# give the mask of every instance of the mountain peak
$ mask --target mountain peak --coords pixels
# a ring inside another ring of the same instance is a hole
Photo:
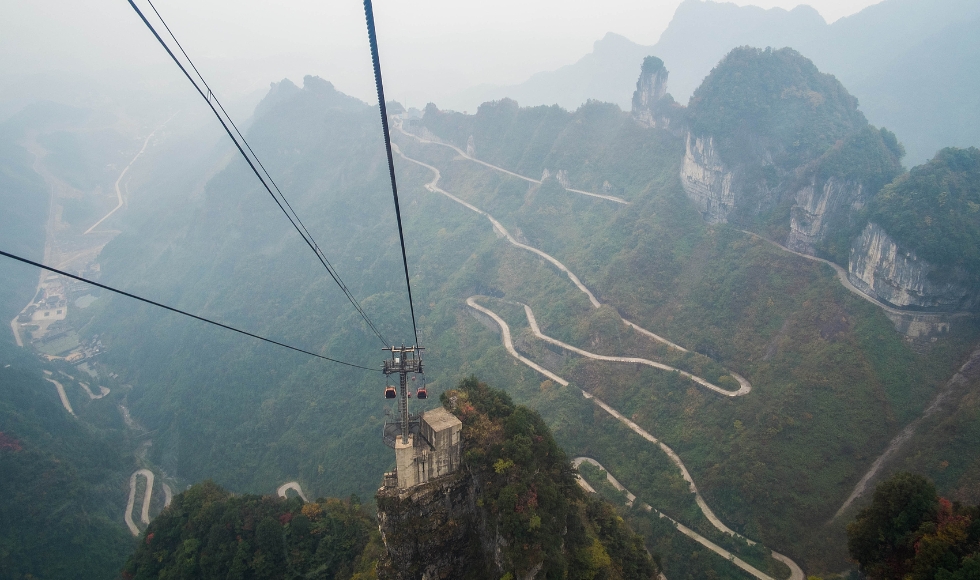
[[[638,46],[637,44],[624,36],[612,32],[608,32],[602,38],[594,42],[593,49],[593,54],[612,54]]]

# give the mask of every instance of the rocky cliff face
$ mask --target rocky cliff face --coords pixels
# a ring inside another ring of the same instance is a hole
[[[956,271],[943,277],[943,281],[936,281],[936,268],[910,251],[904,250],[877,224],[870,222],[852,244],[848,272],[851,283],[869,295],[900,308],[945,311],[958,311],[975,309],[980,303],[980,289],[968,283],[965,273]]]
[[[857,107],[857,102],[834,77],[819,72],[812,62],[791,49],[765,50],[743,47],[733,50],[712,71],[692,97],[684,117],[688,143],[680,176],[686,192],[709,223],[730,222],[782,240],[795,251],[829,258],[844,265],[858,210],[885,184],[901,171],[898,142],[889,146],[885,139],[894,135],[870,126]]]
[[[719,156],[712,137],[695,137],[689,132],[686,139],[686,149],[680,176],[684,190],[694,203],[704,219],[709,223],[726,223],[729,214],[735,206],[735,192],[733,188],[733,172],[729,170]]]
[[[662,109],[669,104],[664,102],[667,91],[667,80],[669,73],[660,59],[652,56],[644,60],[641,71],[632,100],[632,116],[640,124],[646,127],[665,127],[669,125],[669,117],[665,116]],[[674,102],[670,98],[670,103]]]
[[[479,530],[482,526],[476,501],[476,487],[470,474],[456,473],[407,490],[400,490],[395,487],[384,488],[377,494],[379,525],[386,548],[378,567],[378,579],[383,580],[448,580],[465,576],[466,571],[473,567],[485,567],[484,548],[481,543]],[[490,576],[500,577],[503,573],[496,569]]]
[[[825,236],[831,224],[831,220],[842,209],[860,209],[864,204],[862,184],[836,177],[830,177],[820,187],[814,176],[809,185],[796,192],[795,203],[791,208],[790,231],[785,245],[795,251],[812,255],[816,246]]]

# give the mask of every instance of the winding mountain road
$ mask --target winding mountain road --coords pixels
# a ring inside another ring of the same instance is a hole
[[[713,512],[704,500],[688,470],[677,454],[667,445],[653,436],[631,420],[627,418],[604,402],[588,392],[581,390],[583,396],[591,401],[646,440],[658,446],[679,469],[683,478],[688,484],[690,492],[695,493],[695,500],[703,514],[715,528],[727,534],[745,539],[750,545],[756,543],[727,527]],[[467,305],[488,316],[500,326],[504,346],[510,355],[546,377],[563,386],[569,386],[568,381],[519,354],[514,347],[510,329],[506,322],[494,312],[476,303],[475,297],[468,297]],[[772,554],[774,558],[786,564],[791,570],[790,580],[804,580],[802,569],[788,557],[773,551]],[[682,533],[694,532],[675,522]]]
[[[849,279],[848,272],[839,265],[828,260],[792,250],[774,241],[747,230],[737,230],[755,239],[760,240],[788,253],[813,261],[825,264],[831,267],[835,272],[839,281],[845,289],[891,314],[901,316],[938,316],[959,317],[974,316],[975,313],[968,311],[949,312],[939,311],[924,311],[899,309],[884,303],[858,289]]]
[[[677,530],[683,534],[693,539],[760,580],[774,580],[772,577],[760,571],[732,553],[677,521],[647,504],[643,503],[639,507],[649,512],[656,513],[658,517],[667,519],[672,522]],[[575,457],[572,462],[577,469],[582,463],[588,463],[605,471],[607,480],[613,487],[625,494],[627,506],[632,507],[637,497],[626,488],[604,467],[594,459],[586,457]],[[784,556],[772,552],[773,558],[787,565],[791,571],[790,580],[805,580],[803,572],[796,564]],[[578,475],[578,482],[581,487],[588,492],[595,493],[594,487]],[[751,545],[755,543],[745,539]]]
[[[433,179],[424,186],[428,191],[441,194],[489,220],[494,230],[505,238],[513,245],[542,257],[566,275],[581,292],[585,293],[593,307],[597,308],[602,305],[580,279],[556,258],[536,248],[520,242],[492,215],[440,188],[441,173],[438,168],[407,156],[393,143],[393,150],[405,160],[425,168],[433,172]],[[709,522],[722,532],[745,539],[750,544],[755,543],[727,527],[713,512],[703,499],[687,469],[676,452],[604,402],[583,390],[582,394],[640,436],[659,447],[679,469],[691,492],[695,494],[696,503]],[[518,353],[514,346],[509,326],[499,315],[475,302],[475,295],[466,300],[467,305],[489,317],[500,327],[504,347],[511,356],[546,377],[563,386],[569,386],[568,381]],[[649,360],[630,357],[604,357],[560,342],[541,333],[529,307],[524,304],[532,330],[537,337],[587,357],[618,362],[647,364],[666,370],[678,370]],[[689,378],[710,389],[730,397],[745,395],[751,391],[751,384],[740,375],[730,373],[741,385],[738,391],[728,391],[692,375],[685,373]],[[528,181],[540,183],[536,180],[519,175],[472,158],[454,146],[427,140],[406,132],[396,123],[397,128],[403,133],[422,142],[450,147],[464,157],[489,167]],[[684,352],[688,350],[623,318],[624,324],[670,347]],[[797,564],[784,555],[772,552],[774,558],[786,564],[791,570],[791,580],[804,580],[803,572]],[[676,521],[679,530],[697,534]],[[762,573],[752,568],[758,575]]]
[[[94,394],[88,384],[83,382],[79,381],[79,384],[92,400],[100,399],[104,397],[110,393],[110,389],[103,386],[97,386],[101,390],[99,395]]]
[[[665,364],[638,357],[620,357],[595,354],[576,347],[547,336],[541,332],[531,309],[528,305],[522,303],[533,334],[538,338],[549,343],[591,359],[605,361],[643,364],[657,369],[674,372],[709,389],[729,397],[743,396],[751,392],[751,387],[748,383],[742,384],[738,391],[730,391],[713,384],[706,380],[690,373]]]
[[[130,480],[130,491],[125,516],[126,525],[134,536],[139,536],[140,532],[132,517],[132,513],[135,501],[137,476],[143,476],[146,480],[146,486],[143,498],[140,520],[147,525],[150,523],[149,512],[150,503],[154,481],[154,475],[149,469],[140,469],[133,473]]]
[[[141,148],[119,175],[114,185],[114,187],[117,197],[117,206],[110,211],[84,232],[83,236],[92,233],[95,228],[121,208],[124,204],[124,200],[120,186],[123,179],[133,164],[142,156],[146,149],[150,140],[158,130],[164,126],[173,116],[158,127],[153,130],[145,139]]]
[[[173,491],[167,483],[163,482],[162,481],[161,485],[163,489],[165,498],[164,501],[164,508],[168,507],[172,502],[173,496]]]
[[[423,162],[406,156],[397,145],[392,144],[393,151],[405,160],[423,167],[433,172],[434,178],[424,186],[428,191],[443,195],[476,213],[487,218],[494,230],[505,238],[508,242],[517,247],[536,254],[549,262],[566,275],[577,288],[586,295],[593,307],[598,308],[602,305],[591,291],[582,283],[580,279],[561,262],[552,256],[532,246],[520,242],[497,220],[490,214],[450,193],[437,186],[442,176],[439,169]],[[740,384],[739,391],[728,391],[699,378],[695,378],[688,373],[684,373],[700,384],[727,396],[741,396],[751,391],[751,384],[741,375],[728,371],[731,376]],[[643,334],[674,349],[684,352],[690,351],[670,341],[623,318],[623,323]],[[650,361],[642,362],[666,370],[678,370],[671,367]],[[599,357],[590,353],[583,356]],[[631,362],[639,362],[647,359],[638,359]]]
[[[424,138],[405,131],[400,120],[393,124],[399,132],[424,144],[431,144],[449,148],[455,151],[461,157],[507,175],[532,183],[540,185],[543,181],[515,173],[503,168],[478,159],[469,155],[465,152],[457,147],[451,144]],[[630,202],[618,197],[604,194],[600,194],[565,187],[566,191],[614,202],[628,206]]]

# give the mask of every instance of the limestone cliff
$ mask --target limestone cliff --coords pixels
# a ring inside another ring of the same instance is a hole
[[[717,151],[712,137],[693,137],[689,132],[686,139],[686,148],[680,176],[683,188],[707,223],[725,223],[735,204],[735,194],[733,188],[733,174],[722,161]]]
[[[835,176],[826,179],[820,187],[816,177],[812,176],[809,184],[797,191],[790,215],[790,231],[786,241],[786,246],[795,251],[814,255],[814,250],[825,237],[832,224],[833,218],[846,219],[846,210],[859,210],[864,203],[862,184]]]
[[[654,127],[666,125],[670,121],[661,117],[662,102],[667,92],[667,84],[668,72],[662,60],[656,57],[649,56],[644,59],[641,69],[641,74],[638,80],[632,100],[632,116],[640,124],[647,127]]]
[[[456,473],[407,490],[400,490],[396,487],[382,488],[377,495],[379,526],[386,549],[379,562],[378,573],[380,579],[399,580],[437,580],[457,578],[468,568],[486,569],[484,550],[480,541],[477,499],[477,490],[472,477],[467,473]]]
[[[745,47],[735,49],[719,63],[694,94],[687,109],[687,145],[680,177],[685,190],[708,223],[731,222],[782,240],[795,251],[823,255],[844,265],[851,236],[859,229],[857,211],[884,185],[900,172],[900,145],[889,146],[890,133],[870,126],[857,108],[857,102],[834,77],[819,72],[812,62],[790,49],[762,50]]]
[[[930,263],[918,257],[914,251],[903,249],[876,223],[869,223],[852,244],[848,273],[851,283],[869,295],[900,308],[943,311],[958,311],[975,309],[980,303],[980,289],[968,283],[965,272],[954,270],[952,274],[942,275],[943,281],[936,281],[937,269]]]

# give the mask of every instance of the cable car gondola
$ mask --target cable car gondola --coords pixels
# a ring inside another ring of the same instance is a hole
[[[385,399],[393,399],[397,397],[397,395],[395,387],[391,385],[387,385],[385,389]]]
[[[422,400],[427,399],[427,391],[425,386],[424,385],[418,389],[417,392],[417,398]]]

